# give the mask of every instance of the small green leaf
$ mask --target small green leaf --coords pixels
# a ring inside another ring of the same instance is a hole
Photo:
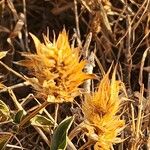
[[[31,124],[39,127],[48,128],[53,126],[54,124],[54,122],[53,121],[49,119],[44,116],[40,115],[37,115],[31,119]]]
[[[9,109],[5,103],[1,100],[0,101],[0,122],[2,122],[7,121],[10,117],[10,113]]]
[[[25,115],[24,114],[24,110],[20,110],[15,114],[14,118],[14,122],[18,124],[20,123]]]
[[[3,150],[8,142],[12,136],[12,134],[10,133],[5,132],[1,132],[0,135],[0,150]]]
[[[70,128],[73,121],[73,117],[68,117],[62,121],[58,126],[54,132],[54,133],[51,144],[51,150],[65,150],[67,145],[67,136],[69,128]]]

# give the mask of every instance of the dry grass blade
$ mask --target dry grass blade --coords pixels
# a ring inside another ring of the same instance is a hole
[[[133,116],[132,120],[133,124],[132,122],[133,135],[134,133],[133,137],[133,141],[135,142],[132,142],[131,149],[132,150],[136,150],[140,149],[140,145],[142,144],[141,140],[142,142],[142,136],[141,138],[142,134],[141,136],[142,130],[141,132],[143,117],[143,97],[144,87],[142,84],[141,89],[139,100],[138,112],[137,121],[135,125],[135,120],[133,120],[134,118],[134,112],[132,114],[132,118]],[[131,109],[132,107],[132,111],[134,111],[133,107],[132,105]]]
[[[8,51],[3,51],[1,52],[0,53],[0,59],[1,59],[6,56],[7,52]],[[0,89],[4,88],[5,87],[1,82],[0,85]]]
[[[8,51],[2,51],[4,52],[0,52],[0,59],[1,59],[6,56],[7,52]]]
[[[143,73],[144,63],[147,55],[150,49],[148,48],[147,48],[144,53],[142,58],[140,70],[139,80],[139,84],[142,85],[143,81]]]

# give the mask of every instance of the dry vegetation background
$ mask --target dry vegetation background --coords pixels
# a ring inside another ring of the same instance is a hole
[[[49,149],[54,150],[60,149],[77,150],[111,150],[150,150],[150,90],[150,49],[150,0],[0,0],[0,81],[0,149],[8,149],[45,150]],[[54,43],[49,43],[48,39]],[[71,47],[79,47],[75,49]]]

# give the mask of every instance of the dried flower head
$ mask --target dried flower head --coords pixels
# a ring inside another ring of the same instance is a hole
[[[38,95],[42,95],[47,98],[48,101],[52,102],[61,103],[65,101],[66,102],[72,102],[75,96],[79,95],[79,90],[78,86],[80,85],[86,80],[94,77],[94,75],[90,74],[86,74],[82,71],[86,63],[86,61],[80,60],[79,52],[79,48],[71,48],[69,43],[67,34],[65,30],[63,30],[59,35],[57,40],[54,39],[53,43],[49,41],[48,37],[44,36],[44,42],[46,43],[41,43],[37,37],[32,34],[31,35],[34,41],[36,49],[36,54],[24,54],[27,58],[28,59],[21,62],[20,63],[28,68],[36,78],[37,79],[34,85]]]
[[[91,138],[95,140],[94,150],[110,150],[111,146],[115,143],[116,143],[122,140],[118,138],[117,137],[117,136],[124,126],[124,120],[120,120],[120,116],[115,114],[120,110],[120,100],[118,96],[121,87],[121,83],[120,81],[116,81],[115,77],[115,73],[114,71],[112,78],[111,82],[110,83],[109,77],[109,73],[106,74],[101,81],[97,93],[96,91],[93,95],[87,96],[86,95],[86,99],[83,104],[83,111],[85,118],[85,122],[87,130],[87,135]]]

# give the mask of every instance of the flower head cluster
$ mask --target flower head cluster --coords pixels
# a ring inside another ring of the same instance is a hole
[[[111,82],[109,79],[109,73],[106,74],[101,81],[97,93],[96,91],[93,95],[87,96],[85,101],[83,104],[83,111],[85,118],[85,122],[87,129],[87,135],[96,141],[94,147],[95,150],[110,150],[111,146],[115,143],[120,141],[119,137],[118,139],[117,137],[120,131],[123,129],[124,125],[124,121],[120,120],[120,116],[116,114],[120,109],[120,100],[118,96],[121,87],[121,83],[120,81],[116,81],[115,77],[115,73],[114,71]]]
[[[80,85],[86,80],[94,77],[94,75],[83,73],[83,69],[86,63],[86,61],[80,60],[79,48],[71,48],[70,44],[69,43],[67,34],[65,30],[63,30],[59,35],[56,41],[50,42],[48,38],[49,37],[44,36],[44,43],[41,43],[37,37],[31,34],[35,44],[36,52],[35,54],[23,54],[28,58],[20,63],[28,68],[32,74],[36,77],[37,81],[34,85],[38,95],[42,95],[47,98],[48,101],[52,102],[61,103],[65,101],[66,102],[72,102],[75,96],[79,95],[79,90],[78,86]]]

